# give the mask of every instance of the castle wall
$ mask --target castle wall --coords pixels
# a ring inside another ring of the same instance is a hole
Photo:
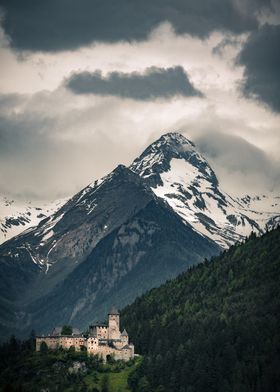
[[[99,355],[105,362],[108,355],[112,356],[115,360],[122,360],[127,361],[134,357],[134,345],[124,345],[120,340],[113,343],[114,347],[110,346],[107,344],[99,344],[98,338],[88,337],[90,338],[67,336],[47,336],[45,337],[36,337],[36,350],[40,352],[40,347],[43,340],[47,345],[49,349],[56,349],[62,347],[65,349],[70,349],[70,347],[74,347],[76,351],[81,351],[81,346],[85,346],[87,348],[87,352],[91,355]]]
[[[98,338],[90,337],[87,340],[87,349],[88,353],[93,354],[97,352],[98,350]]]
[[[128,336],[126,335],[121,335],[121,341],[123,346],[126,345],[128,345]]]
[[[46,343],[49,349],[54,349],[58,348],[60,344],[59,343],[59,337],[55,336],[53,337],[36,337],[36,351],[40,351],[41,343],[44,342]]]
[[[118,349],[124,348],[123,347],[127,344],[123,344],[125,343],[121,340],[115,340],[114,342],[114,346]]]
[[[99,339],[108,339],[108,327],[104,326],[91,326],[90,329],[90,335]]]
[[[83,346],[87,347],[87,339],[83,337],[69,336],[48,336],[44,337],[36,337],[36,350],[40,352],[40,347],[42,342],[44,341],[47,345],[49,349],[56,349],[60,347],[62,347],[65,349],[69,349],[70,347],[74,347],[76,351],[80,351],[82,345]]]
[[[133,358],[134,358],[134,346],[126,346],[120,350],[116,350],[114,354],[114,356],[115,360],[119,360],[128,361]]]
[[[74,347],[76,351],[80,351],[82,345],[86,347],[86,338],[82,337],[64,336],[60,336],[59,339],[59,346],[64,347],[62,348],[69,349],[70,347]]]
[[[88,353],[92,355],[97,355],[101,357],[105,362],[107,361],[107,357],[110,356],[116,360],[122,360],[127,361],[133,358],[134,356],[134,351],[131,347],[123,349],[119,349],[105,345],[103,346],[98,345],[100,346],[92,348],[91,347],[88,349]]]

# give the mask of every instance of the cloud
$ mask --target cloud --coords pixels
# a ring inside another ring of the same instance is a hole
[[[271,25],[265,24],[256,31],[251,33],[245,45],[239,54],[237,62],[240,64],[245,66],[244,79],[241,85],[241,89],[244,95],[244,96],[255,99],[269,106],[274,112],[280,112],[280,52],[279,48],[280,40],[280,25]]]
[[[1,99],[4,104],[0,112],[0,192],[13,197],[48,199],[71,195],[78,191],[95,179],[107,174],[121,163],[128,165],[141,152],[141,148],[149,134],[154,130],[169,126],[178,114],[181,104],[177,99],[159,102],[127,100],[123,101],[114,97],[85,97],[73,94],[69,90],[61,88],[56,91],[35,93],[31,96],[26,95],[24,104],[10,99],[11,107],[7,108],[8,99]],[[189,106],[196,104],[193,99]]]
[[[78,2],[74,0],[51,0],[45,1],[23,0],[2,0],[2,5],[4,12],[4,28],[11,40],[11,46],[18,50],[43,51],[58,51],[77,48],[95,42],[110,42],[138,40],[145,40],[150,32],[164,22],[171,22],[177,34],[185,33],[204,38],[214,31],[229,31],[237,34],[254,29],[258,26],[257,14],[265,7],[271,6],[271,0],[249,0],[245,1],[237,0],[187,0],[144,0],[140,1],[124,0],[114,1],[83,0]]]
[[[240,44],[240,38],[229,36],[225,36],[212,50],[213,54],[217,55],[222,56],[226,48],[231,47],[238,48]]]
[[[114,72],[110,73],[104,77],[100,71],[76,73],[66,80],[66,86],[73,92],[77,94],[94,94],[104,96],[111,95],[126,98],[130,98],[138,100],[148,100],[160,97],[165,98],[177,95],[186,96],[184,97],[195,96],[202,97],[202,93],[195,89],[189,80],[188,75],[180,65],[175,67],[165,69],[163,68],[151,67],[147,69],[142,73],[136,72],[128,73]]]
[[[140,42],[121,42],[112,44],[108,43],[104,44],[100,43],[72,51],[44,53],[36,52],[30,53],[22,59],[14,51],[7,47],[1,49],[1,37],[0,41],[0,71],[2,78],[0,78],[0,93],[33,93],[42,90],[56,90],[64,79],[69,77],[74,73],[80,73],[84,71],[93,72],[100,69],[104,75],[115,71],[127,73],[137,72],[144,73],[147,68],[154,66],[161,68],[171,68],[180,65],[187,71],[189,78],[196,88],[200,90],[208,97],[209,87],[232,89],[233,80],[241,79],[242,73],[242,67],[230,67],[232,59],[236,57],[246,38],[246,34],[238,37],[239,45],[226,45],[221,56],[213,55],[212,51],[225,36],[221,33],[213,33],[209,38],[204,40],[186,35],[176,35],[170,24],[165,23],[152,33],[148,40]],[[228,39],[232,36],[227,34]]]
[[[18,107],[20,104],[25,102],[25,98],[23,95],[14,93],[12,94],[0,94],[0,113],[14,110],[14,108]]]
[[[211,105],[207,105],[206,99],[178,99],[146,101],[128,99],[122,100],[117,97],[105,97],[74,94],[61,86],[58,90],[51,92],[42,92],[31,95],[11,96],[0,97],[3,106],[0,110],[0,186],[1,192],[12,197],[52,199],[73,194],[95,179],[107,174],[120,163],[128,165],[139,155],[149,143],[168,131],[183,131],[186,136],[193,140],[210,161],[224,189],[238,194],[267,191],[278,186],[279,191],[279,167],[272,157],[240,137],[229,136],[240,129],[244,134],[244,138],[251,135],[254,140],[259,139],[259,144],[263,145],[268,138],[276,147],[279,142],[279,132],[269,133],[274,124],[268,116],[266,120],[270,128],[261,133],[262,127],[258,128],[256,123],[251,129],[239,113],[234,114],[234,120],[228,117],[222,118],[220,114],[212,115],[215,111]],[[268,154],[271,150],[271,146],[267,147]],[[248,113],[248,106],[243,109]]]
[[[227,134],[220,132],[213,132],[204,133],[195,138],[195,142],[200,151],[206,156],[216,170],[216,173],[221,180],[221,185],[233,194],[245,193],[250,194],[272,191],[279,192],[280,174],[280,162],[273,159],[262,150],[240,137]]]
[[[277,161],[279,153],[279,115],[258,102],[240,95],[238,84],[244,74],[250,80],[249,69],[255,71],[267,58],[252,62],[252,55],[240,57],[239,67],[234,61],[249,36],[248,42],[241,53],[249,53],[248,46],[265,30],[273,30],[264,23],[280,24],[271,13],[261,13],[262,7],[271,3],[265,0],[173,0],[137,1],[127,0],[100,2],[89,0],[79,2],[61,0],[37,1],[2,0],[5,32],[0,28],[0,163],[0,191],[16,196],[53,198],[74,193],[91,181],[107,173],[120,163],[129,164],[148,144],[164,133],[170,131],[182,131],[202,149],[217,173],[223,188],[231,193],[265,192],[280,185]],[[277,83],[277,77],[272,75],[269,67],[262,72],[270,92]],[[264,42],[259,49],[258,45],[252,50],[263,53]],[[168,99],[150,99],[150,97],[168,97]],[[205,98],[199,99],[200,90]],[[278,54],[278,48],[274,52],[274,59]],[[191,92],[198,95],[190,99]]]

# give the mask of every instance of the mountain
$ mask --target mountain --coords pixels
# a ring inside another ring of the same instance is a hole
[[[85,328],[89,322],[103,317],[112,301],[117,306],[122,306],[130,302],[138,295],[149,289],[178,274],[189,266],[202,261],[205,257],[219,252],[219,247],[212,241],[195,232],[190,226],[185,224],[169,205],[155,195],[140,176],[124,166],[120,165],[111,173],[100,180],[94,182],[77,194],[55,213],[49,217],[41,221],[37,227],[29,229],[0,246],[0,295],[2,336],[13,331],[18,334],[23,333],[33,328],[41,332],[47,332],[56,324],[69,322],[78,327]]]
[[[68,323],[84,329],[89,322],[103,319],[112,303],[120,307],[129,303],[145,291],[160,284],[191,266],[200,262],[206,257],[210,257],[236,241],[241,240],[252,231],[263,233],[266,226],[275,226],[279,217],[278,199],[273,200],[274,205],[270,208],[271,200],[267,198],[247,196],[241,199],[234,199],[221,191],[217,177],[207,162],[196,149],[194,144],[178,133],[168,133],[149,146],[129,167],[120,165],[108,175],[90,184],[71,198],[56,211],[40,221],[36,227],[31,227],[0,245],[0,330],[3,336],[11,333],[24,334],[32,328],[45,333],[57,324]]]
[[[0,244],[21,233],[26,229],[37,225],[43,219],[51,215],[66,202],[66,199],[58,200],[51,203],[45,203],[47,202],[40,203],[26,202],[18,200],[11,199],[5,196],[0,195]]]
[[[267,228],[273,228],[280,220],[280,197],[275,195],[269,196],[264,195],[251,197],[247,195],[242,198],[233,198],[221,190],[218,179],[210,166],[197,149],[194,144],[179,133],[168,133],[150,145],[131,165],[129,168],[141,176],[157,196],[164,199],[179,216],[197,232],[212,239],[222,247],[226,248],[238,241],[244,240],[252,231],[259,234],[263,234]]]
[[[196,266],[158,288],[152,289],[122,311],[122,322],[126,327],[138,353],[145,355],[142,365],[130,377],[129,382],[132,392],[148,391],[153,392],[157,391],[168,392],[178,391],[183,392],[194,391],[198,392],[235,391],[278,391],[280,383],[279,367],[280,363],[280,227],[259,237],[253,234],[244,244],[234,246],[211,261],[207,261]]]
[[[165,134],[153,143],[130,165],[129,169],[139,175],[158,197],[163,198],[170,206],[186,223],[191,225],[197,232],[212,239],[222,247],[225,248],[247,237],[252,231],[261,234],[277,225],[280,220],[280,195],[244,195],[243,197],[235,198],[229,195],[220,188],[219,182],[214,172],[208,163],[198,151],[194,144],[179,133],[174,132]],[[68,199],[59,200],[52,203],[35,205],[29,202],[23,203],[0,196],[0,243],[5,241],[21,233],[24,229],[37,226],[40,221],[56,212]],[[88,189],[92,189],[92,184],[83,191],[87,194]],[[76,197],[82,197],[80,192]]]

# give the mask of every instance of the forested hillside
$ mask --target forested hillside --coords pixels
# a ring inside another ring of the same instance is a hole
[[[122,319],[138,352],[145,355],[143,363],[130,377],[129,382],[133,391],[162,392],[229,392],[280,391],[280,227],[258,238],[254,234],[243,244],[236,245],[211,261],[206,261],[158,288],[152,290],[127,307],[122,314]]]

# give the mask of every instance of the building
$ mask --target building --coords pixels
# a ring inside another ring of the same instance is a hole
[[[56,327],[50,335],[46,336],[36,336],[36,350],[40,351],[41,343],[45,342],[49,349],[55,349],[61,347],[67,349],[73,347],[77,352],[85,348],[89,354],[101,356],[105,362],[110,356],[116,360],[122,360],[127,361],[134,358],[134,345],[129,342],[129,337],[126,331],[120,332],[120,316],[118,310],[112,309],[108,316],[108,325],[102,324],[89,325],[89,333],[85,336],[75,329],[74,328],[71,335],[61,335],[62,329],[61,327]]]

